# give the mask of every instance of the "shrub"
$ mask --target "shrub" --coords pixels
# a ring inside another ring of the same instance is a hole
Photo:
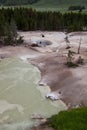
[[[49,120],[52,127],[56,130],[87,130],[87,107],[83,107],[83,108],[74,109],[67,111],[65,111],[61,112],[57,115],[52,116]]]
[[[23,37],[24,36],[20,36],[17,40],[18,45],[19,44],[22,44],[24,42]]]
[[[72,62],[68,62],[65,64],[69,67],[73,68],[78,67],[78,64]]]

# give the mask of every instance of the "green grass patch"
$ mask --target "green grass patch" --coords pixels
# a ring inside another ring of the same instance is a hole
[[[85,108],[71,109],[73,110],[63,111],[61,112],[57,115],[52,116],[50,119],[51,126],[56,130],[87,130],[87,107],[83,107]]]
[[[16,5],[28,7],[30,8],[30,7],[34,8],[38,11],[59,11],[65,13],[63,12],[67,12],[68,8],[71,6],[85,6],[86,10],[87,8],[87,0],[1,0],[0,3],[1,7],[6,5],[10,5],[11,8],[11,5]],[[36,1],[34,3],[30,4],[29,5],[29,1]]]
[[[68,8],[66,7],[52,6],[44,6],[43,8],[43,6],[29,5],[20,5],[22,6],[18,5],[20,6],[0,6],[0,8],[6,8],[4,9],[11,8],[21,8],[19,7],[28,8],[32,8],[36,10],[37,11],[42,11],[40,12],[48,11],[52,11],[53,12],[54,11],[59,12],[57,11],[64,12],[62,13],[68,12]]]
[[[31,5],[27,4],[28,5],[24,5],[10,6],[2,6],[4,5],[0,6],[0,8],[7,8],[5,9],[10,8],[21,8],[19,7],[28,8],[32,8],[36,10],[37,11],[42,11],[40,12],[49,11],[55,12],[54,11],[58,12],[58,11],[62,13],[68,12],[72,12],[70,11],[68,11],[68,7],[70,6],[64,5],[44,5],[46,6],[34,4]],[[83,13],[87,13],[87,7],[86,9],[81,12]],[[71,11],[74,12],[78,13],[78,11]]]

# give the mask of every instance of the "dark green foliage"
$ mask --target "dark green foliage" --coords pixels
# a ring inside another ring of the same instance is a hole
[[[17,28],[15,23],[14,20],[11,20],[10,23],[5,23],[4,28],[5,28],[4,31],[4,41],[5,45],[12,45],[16,43],[17,41]]]
[[[80,108],[67,111],[60,112],[58,115],[55,115],[53,116],[49,119],[52,127],[56,130],[87,130],[87,107],[83,107],[85,108]]]
[[[20,36],[17,40],[17,44],[19,44],[19,45],[23,43],[24,41],[22,36]]]
[[[28,31],[33,30],[38,30],[61,31],[67,30],[68,32],[75,31],[80,31],[87,28],[87,14],[83,13],[75,13],[69,12],[71,13],[65,13],[63,14],[59,12],[54,12],[50,11],[46,12],[47,11],[43,12],[37,11],[31,8],[17,8],[11,9],[13,8],[6,8],[8,9],[1,8],[0,11],[0,37],[2,34],[5,35],[4,33],[8,33],[6,28],[9,28],[6,26],[10,25],[10,28],[7,30],[12,30],[11,35],[14,35],[15,39],[16,37],[16,28],[18,28],[18,30]],[[9,37],[10,39],[10,36]]]
[[[84,14],[80,13],[74,13],[70,12],[72,13],[65,13],[63,16],[64,22],[63,20],[64,24],[65,28],[66,27],[68,32],[75,31],[79,31],[83,30],[83,28],[87,26],[87,23],[85,21],[87,18],[87,14],[82,13]]]
[[[0,46],[7,45],[17,45],[21,43],[22,42],[23,44],[23,40],[22,37],[18,37],[17,31],[17,27],[15,22],[13,18],[13,17],[12,13],[13,15],[13,10],[10,10],[8,9],[7,13],[6,10],[2,9],[0,13],[1,17],[0,22]]]

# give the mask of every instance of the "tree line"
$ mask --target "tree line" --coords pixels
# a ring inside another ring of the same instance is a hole
[[[15,25],[18,30],[28,31],[37,30],[41,30],[58,31],[77,31],[86,30],[87,26],[87,14],[85,13],[76,13],[70,12],[62,14],[63,13],[57,12],[46,11],[44,12],[36,11],[35,9],[29,8],[25,8],[19,7],[21,8],[13,8],[15,9],[11,8],[5,9],[4,8],[0,9],[0,35],[2,35],[2,34],[7,32],[5,31],[10,29],[7,29],[7,26],[9,26],[13,20],[14,24],[15,22],[14,26],[15,28]]]

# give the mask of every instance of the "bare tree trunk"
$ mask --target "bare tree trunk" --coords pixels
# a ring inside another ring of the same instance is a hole
[[[80,53],[81,41],[82,40],[80,36],[80,40],[78,50],[78,54],[80,54]]]
[[[70,47],[70,43],[67,33],[66,35],[65,40],[67,48],[68,49],[72,47]]]

